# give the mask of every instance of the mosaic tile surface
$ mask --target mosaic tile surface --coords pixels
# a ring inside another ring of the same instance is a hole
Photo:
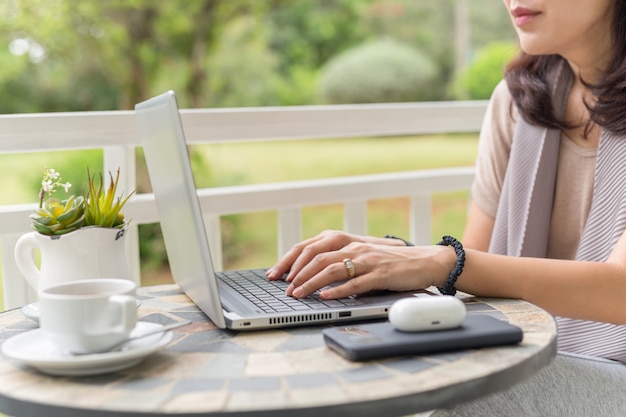
[[[465,298],[469,314],[484,313],[512,322],[524,329],[524,339],[519,346],[481,349],[421,356],[391,358],[361,363],[347,361],[325,347],[321,334],[322,326],[246,332],[218,330],[174,284],[141,288],[139,313],[141,320],[163,324],[190,319],[192,324],[175,330],[174,339],[166,348],[149,356],[139,364],[127,369],[104,375],[76,377],[47,376],[16,362],[0,356],[0,412],[18,416],[22,413],[56,416],[89,416],[91,411],[101,417],[106,409],[116,416],[124,411],[147,416],[171,413],[179,416],[206,415],[318,415],[322,412],[327,416],[357,413],[364,415],[401,415],[436,408],[444,399],[458,401],[470,398],[477,387],[500,380],[506,385],[545,366],[555,354],[555,327],[551,316],[530,304],[520,301]],[[0,314],[0,343],[12,336],[36,328],[37,324],[23,317],[18,309]]]

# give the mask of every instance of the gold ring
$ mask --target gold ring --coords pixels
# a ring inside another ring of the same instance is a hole
[[[348,278],[346,279],[351,279],[355,277],[355,267],[351,259],[347,258],[346,257],[343,261],[344,264],[348,275]]]

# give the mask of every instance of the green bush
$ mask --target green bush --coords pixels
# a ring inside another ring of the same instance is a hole
[[[322,68],[318,86],[321,98],[325,102],[334,104],[421,101],[430,99],[433,89],[432,85],[437,73],[436,65],[433,60],[415,48],[390,40],[369,42],[348,50],[332,59]]]
[[[452,96],[457,99],[476,99],[476,100],[489,98],[494,88],[503,77],[505,65],[518,53],[518,48],[517,44],[510,42],[494,42],[480,49],[477,53],[471,64],[462,72],[457,75],[454,80],[452,86]]]

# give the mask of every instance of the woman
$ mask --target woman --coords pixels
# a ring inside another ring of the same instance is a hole
[[[398,239],[357,236],[341,232],[324,232],[293,247],[268,273],[268,279],[277,279],[286,272],[291,283],[286,293],[299,298],[335,281],[346,280],[347,268],[344,259],[352,260],[354,278],[321,293],[323,298],[338,298],[375,289],[406,290],[437,286],[452,294],[456,289],[476,295],[525,299],[553,313],[557,321],[559,354],[553,364],[534,377],[508,391],[466,404],[450,412],[454,415],[620,415],[626,402],[626,310],[623,306],[626,289],[626,71],[626,0],[504,0],[519,38],[522,53],[507,67],[505,79],[494,91],[481,133],[473,198],[462,243],[465,255],[462,273],[457,267],[463,265],[462,248],[454,240],[430,247],[413,247]]]

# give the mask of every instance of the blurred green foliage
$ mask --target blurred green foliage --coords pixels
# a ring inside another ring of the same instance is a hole
[[[0,204],[11,204],[34,203],[38,201],[38,196],[41,186],[42,175],[45,168],[52,168],[60,172],[64,182],[70,182],[72,185],[67,194],[61,189],[57,189],[55,196],[62,200],[72,194],[81,195],[83,190],[88,187],[88,170],[92,172],[101,172],[103,165],[103,152],[99,150],[81,150],[79,151],[59,151],[44,153],[18,154],[0,154],[0,172],[3,177],[2,190],[0,194]]]
[[[181,107],[215,107],[319,104],[319,84],[336,60],[356,52],[361,54],[361,74],[366,80],[362,92],[373,92],[375,84],[396,78],[392,95],[385,98],[380,87],[376,96],[343,98],[354,101],[442,100],[451,98],[449,86],[459,65],[455,21],[462,0],[173,0],[158,2],[151,0],[29,0],[0,2],[0,113],[17,113],[132,109],[135,103],[169,89],[175,90]],[[102,169],[101,150],[59,153],[0,156],[0,173],[3,177],[2,204],[35,202],[39,184],[39,168],[46,166],[57,169],[79,189],[86,178],[87,166],[94,173]],[[470,63],[484,45],[495,40],[516,40],[505,7],[490,0],[464,0],[469,9],[466,58]],[[216,171],[213,165],[192,152],[201,187],[256,182],[255,174],[244,172]],[[230,235],[223,242],[242,242],[241,237],[254,227],[240,225],[235,217],[228,216],[224,229]],[[162,243],[158,241],[158,228],[141,227],[148,241],[142,243],[145,253],[162,253]],[[477,63],[477,72],[463,82],[472,91],[471,83],[491,85],[483,72],[493,74],[491,67],[482,70]],[[138,152],[138,189],[147,188],[149,183]],[[230,263],[251,252],[234,246],[227,256]],[[301,164],[279,180],[307,174]],[[364,45],[384,45],[388,47],[366,50]],[[413,158],[409,158],[414,170],[422,167]],[[417,85],[429,79],[428,88],[422,85],[419,96]],[[365,173],[372,168],[364,161]]]
[[[452,96],[457,99],[471,99],[476,100],[489,98],[494,88],[503,77],[505,66],[519,51],[517,44],[510,42],[493,42],[480,49],[469,67],[468,67],[458,75],[452,84]]]
[[[415,48],[390,40],[382,40],[362,44],[345,52],[330,60],[322,70],[319,85],[320,93],[323,101],[334,104],[423,101],[436,98],[435,93],[429,89],[435,79],[437,72],[436,64],[427,56]]]
[[[455,71],[455,15],[459,0],[211,0],[156,2],[152,0],[31,0],[0,2],[0,38],[5,42],[0,54],[3,64],[0,69],[0,113],[91,110],[132,109],[134,104],[167,89],[175,89],[182,107],[207,107],[317,104],[316,85],[320,69],[335,57],[368,41],[388,39],[419,50],[437,69],[434,91],[428,99],[448,99],[448,86]],[[492,0],[465,0],[469,7],[466,57],[471,57],[484,45],[493,40],[515,40],[506,11],[502,4],[495,8]]]

